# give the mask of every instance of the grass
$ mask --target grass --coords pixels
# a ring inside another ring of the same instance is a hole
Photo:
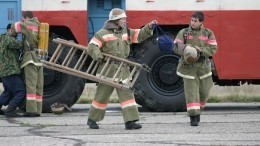
[[[260,85],[249,85],[243,84],[245,85],[237,86],[214,86],[211,91],[211,95],[209,99],[208,100],[209,103],[213,103],[232,102],[260,102]],[[86,84],[85,90],[84,90],[82,95],[77,102],[78,104],[91,103],[95,93],[96,88],[95,84]],[[117,103],[119,102],[118,99],[116,92],[114,91],[111,97],[109,102],[112,103]]]
[[[213,86],[213,87],[211,91],[211,95],[209,99],[208,100],[209,103],[213,103],[230,102],[260,102],[260,85],[250,85],[244,84],[240,86]],[[94,97],[95,92],[96,88],[96,84],[92,83],[94,84],[86,84],[85,88],[81,96],[77,102],[78,104],[82,104],[91,103]],[[117,103],[119,102],[118,99],[116,92],[114,91],[110,98],[110,103]],[[3,90],[2,86],[0,83],[0,94]]]
[[[254,96],[238,95],[228,95],[230,96],[221,97],[215,96],[211,96],[208,100],[209,103],[215,103],[230,102],[242,102],[246,103],[251,102],[260,102],[260,96]]]

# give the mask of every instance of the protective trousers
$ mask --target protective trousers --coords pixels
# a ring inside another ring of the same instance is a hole
[[[103,119],[105,115],[105,111],[111,95],[113,93],[114,87],[102,84],[99,84],[97,88],[96,93],[89,112],[89,119],[91,119],[97,122],[102,120]],[[125,90],[121,89],[116,89],[121,107],[124,120],[125,123],[129,121],[138,121],[139,119],[139,115],[137,105],[135,101],[133,93],[130,91]]]
[[[195,79],[191,79],[183,78],[184,84],[184,88],[185,96],[186,100],[187,112],[189,116],[195,116],[200,114],[202,109],[203,109],[210,94],[210,91],[213,85],[213,81],[211,76],[208,77],[203,79],[199,79],[198,77],[195,77]]]
[[[19,107],[25,98],[26,91],[25,86],[23,79],[21,75],[13,74],[15,75],[12,75],[4,77],[1,78],[3,83],[4,88],[4,92],[1,94],[0,99],[0,105],[10,105],[14,107]]]
[[[35,66],[34,64],[30,63],[24,67],[24,71],[26,87],[26,112],[29,113],[34,113],[41,114],[42,112],[42,107],[43,89],[43,66]]]

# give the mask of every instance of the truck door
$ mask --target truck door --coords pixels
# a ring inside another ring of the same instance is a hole
[[[88,0],[88,32],[89,40],[93,37],[94,33],[101,29],[105,21],[108,20],[108,16],[111,9],[114,8],[118,8],[125,9],[125,0]]]
[[[6,32],[6,27],[8,23],[12,23],[16,21],[20,20],[21,16],[21,0],[0,0],[0,29],[0,33],[2,33]]]

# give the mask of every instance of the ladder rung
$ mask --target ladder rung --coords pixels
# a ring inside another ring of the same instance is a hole
[[[81,55],[74,68],[75,69],[77,70],[78,67],[81,63],[86,53],[85,52],[84,50]]]
[[[56,56],[55,61],[54,59],[54,63],[56,63],[60,56],[63,51],[64,50],[60,49]],[[64,48],[66,46],[61,47]]]
[[[78,70],[81,70],[86,61],[88,57],[88,55],[87,53],[84,57],[84,58],[80,65]]]
[[[133,76],[136,71],[136,67],[137,68],[135,65],[131,72],[128,78],[127,79],[127,80],[125,84],[129,84],[129,83],[131,80]]]
[[[67,66],[67,68],[70,64],[77,50],[75,49],[73,49],[71,56],[70,56],[68,61],[67,62],[65,66]]]
[[[122,67],[124,63],[122,62],[121,62],[112,80],[114,81],[116,77],[117,77],[119,72],[120,72]]]
[[[91,73],[93,75],[96,71],[99,65],[99,62],[97,60],[96,63]]]
[[[95,61],[93,59],[86,72],[87,73],[89,73],[90,72],[92,68],[95,63]]]
[[[72,56],[71,54],[74,49],[74,47],[71,47],[63,62],[62,65],[63,66],[67,63],[68,59]]]
[[[61,44],[59,44],[52,56],[50,60],[48,61],[53,62],[54,60],[57,56],[57,55],[61,49],[63,47],[65,47]]]
[[[104,74],[103,73],[109,64],[110,60],[110,58],[108,58],[100,73],[99,77],[100,77]],[[109,69],[111,67],[110,65]],[[105,75],[105,77],[106,77],[106,76]]]

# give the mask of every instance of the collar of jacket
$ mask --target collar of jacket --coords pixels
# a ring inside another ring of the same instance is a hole
[[[117,34],[122,33],[122,32],[124,28],[122,28],[118,25],[117,24],[114,20],[107,20],[104,24],[103,28],[102,26],[103,29],[112,30],[113,32],[113,33]]]
[[[37,17],[32,17],[34,18],[31,18],[25,21],[26,22],[34,22],[39,24],[40,23]]]
[[[196,29],[191,28],[191,26],[189,26],[189,29],[192,31],[199,31],[205,29],[202,23],[201,26],[200,26]]]
[[[114,21],[108,20],[104,23],[104,24],[102,28],[105,29],[118,29],[119,28],[119,24],[118,26]]]

